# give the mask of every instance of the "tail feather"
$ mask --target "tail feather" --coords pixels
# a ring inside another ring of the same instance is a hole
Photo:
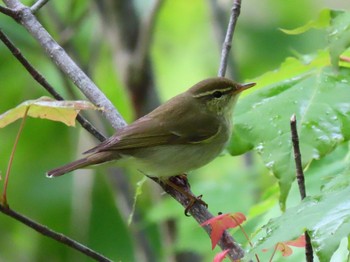
[[[46,176],[50,178],[60,176],[75,170],[81,168],[85,167],[92,164],[91,162],[92,161],[87,158],[83,158],[70,163],[69,163],[65,165],[51,170],[46,173]]]
[[[120,157],[120,155],[114,152],[97,152],[86,157],[67,164],[63,166],[54,169],[47,172],[46,175],[50,178],[60,176],[75,170],[89,166],[100,164],[114,160],[118,160]]]

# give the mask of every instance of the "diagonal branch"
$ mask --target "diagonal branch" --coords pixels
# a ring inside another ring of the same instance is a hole
[[[5,4],[10,8],[19,13],[17,21],[23,25],[28,31],[38,42],[40,44],[47,54],[59,68],[60,70],[64,72],[81,91],[89,100],[97,106],[104,108],[103,115],[116,130],[120,129],[126,125],[126,123],[120,114],[116,109],[108,98],[104,94],[80,68],[76,64],[68,55],[61,46],[57,43],[40,23],[32,13],[30,9],[22,4],[17,0],[4,0]]]
[[[37,0],[30,8],[30,9],[33,14],[35,13],[46,4],[49,0]]]
[[[8,48],[17,59],[26,69],[32,77],[50,93],[55,99],[60,100],[65,100],[47,81],[29,62],[22,54],[21,52],[10,40],[3,32],[0,27],[0,39]],[[85,118],[79,113],[77,117],[77,120],[81,125],[84,128],[100,141],[105,140],[105,136],[101,133]]]
[[[229,250],[227,256],[233,261],[237,261],[244,256],[244,251],[238,243],[234,239],[227,230],[225,230],[218,244],[222,250]],[[165,182],[161,179],[154,177],[148,177],[150,178],[161,186],[163,190],[177,201],[184,207],[186,208],[190,205],[188,197],[185,194],[180,192]],[[196,220],[199,225],[206,221],[214,217],[208,210],[207,208],[198,202],[195,202],[187,212]],[[184,176],[176,176],[171,178],[172,182],[178,186],[188,194],[192,196],[193,198],[197,198],[192,192],[189,185],[187,180],[182,178]],[[209,226],[202,227],[207,233],[210,237],[211,231],[211,227]]]
[[[225,38],[222,49],[220,65],[218,73],[219,78],[220,77],[224,77],[226,72],[228,60],[229,53],[231,49],[233,36],[236,25],[236,23],[240,13],[241,4],[241,0],[234,0],[233,6],[231,10],[231,14]]]
[[[108,262],[112,261],[107,258],[93,250],[77,242],[66,236],[56,232],[38,223],[11,209],[0,204],[0,212],[22,223],[40,233],[46,236],[56,240],[82,253],[98,261]]]

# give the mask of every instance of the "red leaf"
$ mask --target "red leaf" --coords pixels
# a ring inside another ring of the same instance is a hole
[[[282,242],[278,242],[275,246],[275,250],[278,250],[282,252],[282,255],[286,257],[291,255],[293,252],[291,248],[288,246],[301,247],[305,247],[305,235],[301,235],[300,237],[294,240]],[[266,249],[261,250],[266,253],[267,249]]]
[[[305,235],[301,235],[298,239],[284,242],[286,245],[298,247],[305,247],[306,243],[305,239]]]
[[[230,213],[226,214],[222,214],[212,218],[208,220],[201,224],[201,226],[210,225],[212,229],[210,237],[211,239],[212,245],[212,249],[215,249],[214,248],[220,239],[225,229],[232,228],[236,227],[241,224],[246,220],[246,217],[241,213],[237,212],[237,213],[230,214]]]
[[[226,256],[229,251],[229,249],[227,249],[223,251],[215,255],[215,256],[213,260],[213,262],[222,262]]]

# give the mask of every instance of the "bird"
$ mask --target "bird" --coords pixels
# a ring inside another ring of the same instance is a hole
[[[155,109],[122,129],[96,146],[84,152],[85,157],[46,172],[48,177],[58,177],[75,170],[114,161],[117,163],[126,161],[131,163],[144,174],[162,179],[186,173],[204,166],[215,158],[222,152],[229,140],[232,132],[232,113],[238,97],[241,92],[255,85],[255,83],[241,84],[223,77],[213,77],[201,81],[191,87],[186,91],[172,98]]]

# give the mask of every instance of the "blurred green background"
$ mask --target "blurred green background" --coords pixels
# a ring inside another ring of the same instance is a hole
[[[61,232],[94,249],[115,261],[211,261],[218,249],[211,251],[210,240],[203,230],[190,218],[185,217],[178,203],[164,195],[151,180],[145,182],[141,196],[137,200],[134,220],[129,226],[126,221],[131,211],[123,205],[132,203],[137,181],[143,177],[134,170],[124,170],[120,180],[111,180],[106,173],[117,172],[108,168],[97,169],[96,174],[85,170],[53,180],[45,178],[45,171],[77,158],[85,150],[97,142],[79,126],[71,129],[60,123],[28,118],[15,155],[8,191],[8,201],[12,208],[56,231]],[[317,17],[319,11],[325,8],[349,9],[350,3],[346,1],[295,0],[247,0],[242,3],[241,15],[234,36],[232,56],[239,81],[251,79],[276,68],[286,57],[298,54],[311,53],[325,45],[324,36],[315,30],[297,36],[285,35],[279,28],[291,29],[300,26]],[[160,10],[155,29],[151,52],[157,89],[162,102],[183,91],[201,79],[217,74],[222,43],[215,36],[210,1],[193,0],[166,1]],[[189,179],[194,193],[203,194],[211,212],[240,212],[253,217],[246,226],[247,232],[254,232],[265,220],[264,213],[279,214],[277,185],[275,181],[253,151],[249,156],[233,157],[225,154],[199,170],[192,172]],[[134,114],[128,94],[114,68],[109,45],[103,36],[103,29],[94,3],[89,1],[63,1],[49,1],[50,9],[45,6],[38,14],[39,19],[58,42],[65,41],[49,10],[54,10],[67,29],[72,22],[76,24],[70,42],[76,52],[73,56],[83,68],[88,68],[90,76],[112,101],[128,122],[132,121]],[[91,261],[84,256],[37,233],[0,213],[0,261]],[[37,98],[48,93],[34,81],[3,44],[0,44],[0,114],[24,101]],[[46,78],[65,98],[78,91],[66,91],[66,81],[32,38],[24,29],[10,18],[0,13],[0,26],[27,58]],[[0,170],[2,177],[0,183],[2,187],[7,164],[20,122],[20,120],[0,130]],[[135,4],[140,16],[144,16],[153,1],[137,0]],[[113,183],[125,183],[130,199],[122,200],[124,196]],[[96,40],[99,35],[99,51],[93,65],[89,65]],[[107,126],[93,113],[90,119],[100,127]],[[217,1],[221,6],[229,11],[231,1]],[[241,242],[246,243],[241,233],[237,232],[234,236]],[[297,198],[296,188],[292,188],[291,199]],[[296,254],[290,261],[299,261]],[[105,132],[111,135],[111,129],[107,127]],[[22,1],[29,5],[33,1]],[[82,15],[84,20],[77,23]]]

